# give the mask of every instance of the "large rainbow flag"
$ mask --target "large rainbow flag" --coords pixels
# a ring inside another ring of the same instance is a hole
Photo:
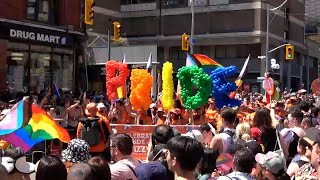
[[[22,100],[16,106],[16,108],[13,108],[7,115],[7,117],[9,113],[11,117],[17,117],[11,119],[11,124],[0,124],[0,138],[7,141],[14,146],[19,147],[25,152],[29,151],[36,144],[45,140],[58,139],[63,142],[67,143],[70,141],[70,137],[67,131],[63,128],[56,122],[44,111],[40,108],[26,101]],[[19,122],[25,122],[24,124]]]
[[[212,73],[210,72],[219,67],[221,67],[223,66],[212,59],[205,55],[201,54],[188,54],[187,57],[186,62],[186,66],[197,66],[202,68],[206,73],[210,74]]]

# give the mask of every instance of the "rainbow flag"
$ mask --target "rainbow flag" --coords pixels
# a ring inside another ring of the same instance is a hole
[[[188,54],[187,57],[186,62],[186,66],[197,66],[202,68],[206,73],[211,74],[211,70],[212,71],[218,67],[222,67],[223,66],[212,59],[205,55],[201,54]]]
[[[47,113],[40,108],[33,104],[30,105],[27,101],[23,101],[18,103],[27,104],[31,108],[29,109],[25,108],[21,109],[12,109],[13,113],[17,113],[17,117],[26,116],[27,113],[30,117],[28,123],[24,126],[15,130],[14,132],[1,136],[0,138],[7,141],[14,146],[19,147],[25,152],[29,151],[34,145],[45,140],[58,139],[63,142],[67,143],[70,141],[70,137],[68,133],[65,129],[58,125],[58,123],[53,120]],[[15,123],[15,121],[18,121],[18,118],[12,119],[12,123]]]

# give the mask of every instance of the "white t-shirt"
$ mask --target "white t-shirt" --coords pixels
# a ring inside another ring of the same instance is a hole
[[[137,180],[137,179],[133,172],[128,166],[132,167],[133,171],[134,170],[136,166],[140,163],[137,159],[131,158],[127,159],[124,159],[119,161],[114,164],[110,165],[111,177],[112,180],[126,180],[128,179]]]
[[[230,180],[234,179],[239,180],[255,180],[255,178],[248,173],[246,173],[234,171],[234,172],[231,173],[225,176],[221,176],[218,178],[216,179],[219,180]]]

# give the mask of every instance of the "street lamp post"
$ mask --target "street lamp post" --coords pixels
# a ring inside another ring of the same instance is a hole
[[[190,46],[190,53],[193,54],[194,46],[193,42],[194,34],[194,0],[190,0],[191,10],[192,19],[191,20],[191,35],[189,41],[191,41]]]
[[[282,4],[277,7],[270,9],[269,10],[269,6],[267,3],[267,25],[266,40],[266,49],[265,53],[266,59],[266,72],[268,72],[269,58],[269,33],[270,17],[270,11],[274,11],[279,9],[289,0],[285,0]]]

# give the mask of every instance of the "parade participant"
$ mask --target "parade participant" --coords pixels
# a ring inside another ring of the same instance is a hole
[[[176,108],[180,110],[181,112],[181,116],[183,124],[185,124],[189,123],[190,114],[183,106],[180,100],[181,99],[176,99],[174,104],[174,108]]]
[[[224,128],[224,131],[221,133],[215,136],[214,137],[212,143],[210,144],[210,148],[212,148],[216,150],[220,153],[225,153],[229,145],[233,143],[233,139],[235,134],[236,128],[235,130],[234,124],[236,120],[236,112],[234,109],[230,108],[223,108],[221,111],[221,115]]]
[[[290,128],[286,128],[282,130],[281,129],[280,136],[281,134],[280,138],[282,138],[285,143],[283,149],[285,155],[288,159],[286,160],[291,160],[297,153],[297,147],[299,138],[303,137],[307,134],[305,132],[301,127],[301,123],[303,118],[303,114],[300,110],[296,109],[292,109],[288,114],[288,127]]]
[[[319,119],[320,114],[319,111],[320,113],[320,108],[316,107],[313,107],[311,110],[312,124],[313,127],[318,125],[320,121],[320,117]]]
[[[137,177],[138,180],[168,180],[167,170],[166,168],[162,163],[154,161],[155,162],[141,163],[135,168],[135,170]]]
[[[157,112],[157,107],[155,103],[152,103],[150,106],[151,115],[152,119],[152,124],[156,124],[158,119]]]
[[[79,122],[77,133],[77,138],[85,140],[90,146],[90,151],[91,155],[95,156],[96,155],[101,155],[106,149],[109,141],[109,137],[112,131],[109,121],[107,119],[99,117],[96,116],[98,110],[95,103],[89,103],[86,107],[85,113],[88,119],[87,120],[83,122]]]
[[[62,161],[56,156],[53,156],[49,155],[39,159],[41,160],[37,163],[36,174],[36,180],[66,180],[67,178],[67,171]]]
[[[221,176],[217,179],[220,180],[236,179],[241,180],[255,180],[255,179],[251,174],[255,164],[255,160],[252,151],[247,148],[242,148],[236,152],[234,156],[233,165],[233,172],[225,176]]]
[[[310,128],[312,127],[312,119],[309,117],[304,117],[301,123],[301,127],[305,132]]]
[[[147,158],[148,158],[154,149],[156,145],[163,144],[167,144],[167,143],[175,134],[174,135],[174,130],[170,126],[162,124],[155,127],[152,133],[150,141],[148,145],[148,149]]]
[[[108,118],[112,123],[117,124],[134,124],[134,122],[131,117],[132,113],[131,109],[131,105],[128,101],[124,102],[123,100],[119,99],[118,98],[112,106],[109,113]]]
[[[169,114],[170,118],[170,124],[173,125],[183,125],[182,122],[180,113],[182,112],[177,108],[175,108],[171,110]]]
[[[137,113],[138,113],[137,120],[136,120],[138,124],[143,125],[151,125],[153,124],[152,115],[151,117],[151,112],[150,108],[147,110],[138,110]]]
[[[319,152],[320,136],[320,130],[317,128],[310,128],[307,132],[306,136],[304,138],[308,143],[312,145],[311,156],[311,158],[310,163],[307,163],[301,166],[297,173],[296,172],[295,178],[296,180],[309,179],[318,179],[320,172]]]
[[[205,147],[209,147],[213,139],[213,138],[217,133],[216,125],[212,124],[214,123],[205,123],[200,126],[200,132],[202,133],[204,145]]]
[[[171,139],[170,139],[167,145],[168,149],[168,153],[166,158],[168,165],[169,169],[174,173],[176,179],[196,180],[197,179],[194,174],[194,172],[204,153],[203,147],[202,147],[201,143],[194,139],[187,137],[182,136],[178,136]]]
[[[249,141],[251,139],[250,134],[251,133],[250,130],[250,125],[247,123],[241,123],[236,126],[235,141]]]
[[[97,106],[98,112],[97,110],[97,115],[98,117],[102,117],[107,119],[108,115],[106,105],[105,107],[104,103],[98,103]]]
[[[26,157],[23,152],[21,148],[15,148],[11,147],[4,152],[3,157],[0,158],[0,163],[5,167],[9,174],[8,179],[9,180],[16,180],[20,179],[27,180],[31,180],[32,175],[30,174],[35,172],[35,165],[32,163],[26,161]]]
[[[284,165],[285,167],[284,159],[278,154],[274,152],[269,152],[266,154],[257,154],[255,157],[256,162],[259,163],[260,166],[262,170],[262,175],[269,180],[278,180],[276,179],[283,180],[290,180],[290,177],[286,174]]]
[[[0,164],[0,176],[2,180],[8,180],[9,179],[9,175],[7,170],[4,166]]]
[[[256,110],[256,111],[252,124],[253,127],[258,128],[259,132],[261,132],[261,137],[257,137],[262,140],[261,141],[261,142],[265,149],[265,152],[273,151],[278,149],[277,143],[276,130],[272,125],[272,119],[270,115],[270,111],[266,108],[260,108]]]
[[[129,179],[136,180],[137,178],[134,170],[135,168],[140,162],[136,159],[131,156],[133,147],[133,142],[131,137],[127,134],[126,134],[118,133],[120,134],[116,134],[112,135],[110,140],[111,156],[112,160],[116,163],[110,165],[111,176],[112,180],[120,180]]]
[[[69,131],[71,138],[73,138],[75,137],[78,124],[79,120],[81,120],[82,117],[83,119],[83,110],[81,106],[79,105],[81,104],[80,100],[75,100],[73,105],[72,105],[67,109],[68,113],[68,125],[67,127]]]
[[[164,124],[166,120],[166,117],[164,115],[164,109],[160,107],[157,109],[157,112],[156,117],[158,118],[156,122],[156,125]]]
[[[215,110],[215,106],[214,102],[212,98],[209,98],[208,102],[209,106],[205,112],[205,122],[213,122],[214,124],[218,123],[216,121],[216,116],[218,112]]]
[[[288,167],[287,172],[287,173],[290,177],[295,176],[299,169],[299,168],[305,164],[310,162],[311,157],[312,145],[304,138],[300,138],[298,142],[297,150],[298,154],[296,154],[291,162]]]
[[[111,175],[110,168],[107,161],[104,158],[100,157],[92,157],[88,162],[88,163],[92,169],[94,175],[94,179],[97,180],[111,180]]]
[[[205,148],[204,150],[204,154],[201,161],[199,165],[199,172],[198,179],[201,180],[209,180],[211,177],[212,173],[216,171],[217,170],[216,163],[218,156],[218,152],[214,150],[209,148]]]
[[[93,172],[91,168],[88,164],[84,163],[80,163],[73,165],[70,170],[67,176],[67,180],[95,180]]]
[[[63,150],[61,154],[62,158],[62,160],[67,170],[67,172],[69,172],[71,167],[75,164],[80,163],[86,163],[91,157],[89,152],[90,146],[88,143],[83,140],[79,139],[72,139],[68,144],[68,145],[67,149]]]

